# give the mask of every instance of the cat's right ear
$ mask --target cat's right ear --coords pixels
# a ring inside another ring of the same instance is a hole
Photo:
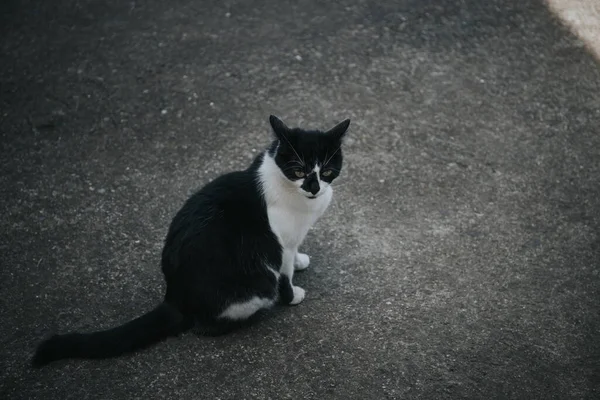
[[[285,139],[286,138],[286,134],[289,130],[289,129],[280,119],[273,115],[270,115],[269,120],[272,128],[276,136],[279,140]]]
[[[328,131],[327,132],[328,135],[335,137],[339,140],[342,140],[346,133],[350,124],[350,119],[347,119],[337,125],[333,128]]]

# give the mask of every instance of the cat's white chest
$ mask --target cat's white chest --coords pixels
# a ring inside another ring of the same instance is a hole
[[[267,207],[267,212],[270,226],[272,230],[278,238],[283,248],[288,249],[297,249],[304,239],[309,230],[324,212],[328,206],[332,198],[332,190],[329,188],[323,195],[316,199],[301,199],[301,202],[281,202],[277,204],[272,204]]]
[[[301,193],[300,188],[287,180],[271,156],[265,153],[263,162],[259,169],[260,182],[266,205],[267,213],[271,229],[277,237],[284,250],[297,250],[310,228],[323,213],[331,202],[333,191],[330,186],[326,186],[323,193],[315,199],[309,199]]]

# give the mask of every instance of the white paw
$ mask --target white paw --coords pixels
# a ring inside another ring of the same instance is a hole
[[[290,303],[290,305],[296,305],[303,301],[305,297],[305,290],[300,287],[296,286],[293,286],[293,299]]]
[[[297,253],[295,259],[294,266],[297,271],[306,269],[309,266],[310,262],[310,257],[306,254],[301,253]]]

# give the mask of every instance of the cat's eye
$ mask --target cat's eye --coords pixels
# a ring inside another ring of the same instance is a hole
[[[332,174],[332,170],[326,170],[322,172],[322,176],[325,176],[326,177],[331,175]]]
[[[305,176],[305,173],[304,172],[299,170],[295,170],[294,172],[296,176],[296,177],[301,178]]]

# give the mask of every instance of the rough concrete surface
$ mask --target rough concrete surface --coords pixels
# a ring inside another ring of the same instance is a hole
[[[0,399],[591,399],[600,397],[600,131],[600,66],[582,45],[540,1],[461,0],[226,1],[6,0],[0,4],[0,192],[0,264]],[[200,338],[188,333],[140,353],[113,360],[60,362],[35,371],[28,364],[38,340],[56,331],[106,329],[150,310],[164,294],[158,258],[169,221],[188,194],[222,172],[243,168],[270,140],[267,118],[272,112],[294,126],[326,128],[345,118],[352,118],[345,170],[337,185],[334,203],[306,240],[304,250],[312,256],[312,267],[295,280],[308,291],[306,301],[296,308],[278,308],[261,323],[223,338]]]

